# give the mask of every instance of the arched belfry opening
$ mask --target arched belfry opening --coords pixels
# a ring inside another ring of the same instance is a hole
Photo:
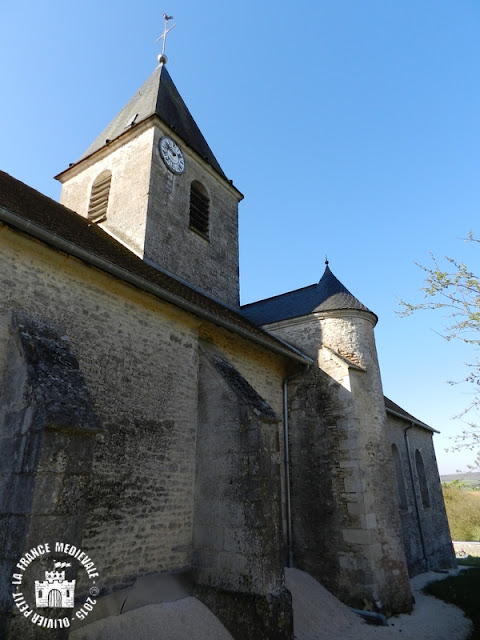
[[[101,172],[93,182],[91,192],[87,217],[90,220],[94,222],[99,223],[106,220],[110,191],[112,175],[110,171],[106,170]]]
[[[208,238],[209,236],[209,224],[210,200],[207,192],[205,188],[200,182],[195,180],[191,183],[190,192],[190,219],[189,224],[191,229]]]

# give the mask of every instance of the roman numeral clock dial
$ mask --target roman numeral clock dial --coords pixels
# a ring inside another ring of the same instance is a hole
[[[178,145],[173,140],[167,136],[165,136],[160,139],[159,148],[161,156],[166,165],[173,173],[180,174],[184,172],[185,168],[185,160],[182,152]]]

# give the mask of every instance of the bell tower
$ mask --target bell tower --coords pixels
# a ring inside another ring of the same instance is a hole
[[[238,233],[238,204],[244,197],[227,178],[176,88],[166,68],[167,57],[161,52],[158,66],[145,83],[77,161],[56,177],[62,184],[61,203],[97,224],[140,257],[225,303],[235,307],[239,305]],[[168,31],[165,25],[163,40]]]

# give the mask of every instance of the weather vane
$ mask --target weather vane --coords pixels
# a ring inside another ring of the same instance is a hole
[[[167,34],[176,26],[175,22],[172,26],[168,27],[168,21],[173,19],[173,16],[169,16],[165,13],[163,13],[164,21],[164,30],[162,34],[155,40],[155,44],[156,43],[163,39],[161,54],[158,55],[158,60],[160,64],[166,64],[167,58],[165,54],[166,38]]]

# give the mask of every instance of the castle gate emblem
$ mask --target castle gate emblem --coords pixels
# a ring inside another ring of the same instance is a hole
[[[65,579],[65,571],[56,571],[58,569],[70,567],[72,563],[58,562],[54,561],[54,571],[45,571],[45,581],[35,581],[35,589],[36,607],[74,608],[74,600],[75,580],[69,581]]]

